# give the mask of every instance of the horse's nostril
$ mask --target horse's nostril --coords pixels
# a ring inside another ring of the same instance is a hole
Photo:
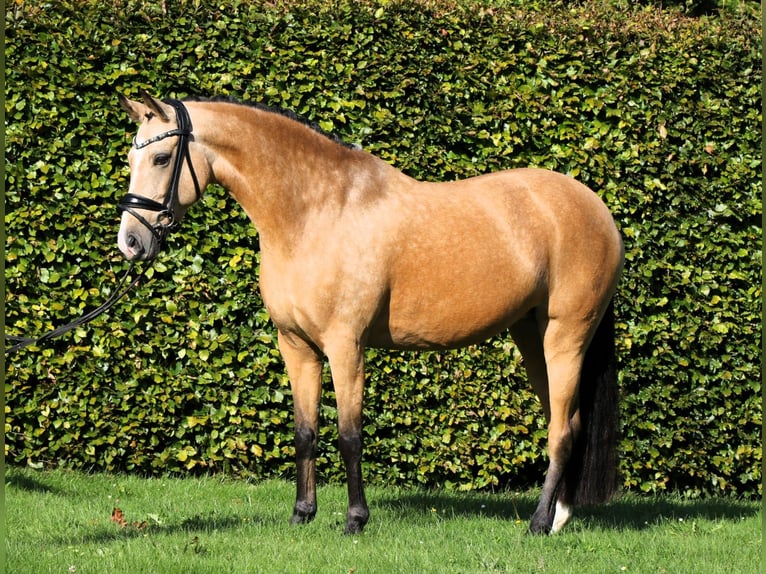
[[[130,256],[134,258],[142,256],[144,252],[143,244],[140,238],[137,234],[133,233],[128,233],[125,239],[125,245]]]

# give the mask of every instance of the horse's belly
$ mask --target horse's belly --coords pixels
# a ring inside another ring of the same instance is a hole
[[[515,314],[497,317],[490,321],[474,322],[467,322],[454,316],[428,317],[420,317],[405,324],[399,324],[395,323],[375,325],[369,337],[368,345],[373,347],[408,350],[444,349],[461,347],[483,341],[494,335],[503,331],[524,315],[526,311],[520,311]]]

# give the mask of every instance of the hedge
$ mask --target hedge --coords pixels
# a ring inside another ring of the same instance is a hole
[[[127,150],[135,128],[117,105],[117,91],[135,97],[143,87],[159,96],[222,95],[288,108],[423,180],[449,180],[512,167],[539,166],[569,173],[599,192],[613,213],[626,242],[626,269],[616,299],[623,423],[621,470],[625,488],[641,492],[672,490],[691,496],[726,494],[754,497],[761,495],[761,92],[761,27],[754,3],[737,3],[705,17],[613,0],[566,3],[366,1],[307,2],[63,0],[52,11],[44,1],[23,1],[6,4],[6,329],[10,335],[35,334],[66,322],[104,301],[127,264],[116,249],[116,202],[128,188]],[[136,291],[105,316],[50,344],[6,357],[6,459],[13,464],[156,474],[225,472],[255,478],[293,475],[291,393],[275,343],[275,333],[258,295],[258,237],[239,207],[220,188],[210,188]],[[509,337],[499,336],[485,344],[448,352],[402,353],[368,350],[364,465],[368,481],[464,489],[539,485],[546,466],[544,421]],[[334,400],[327,374],[318,469],[323,481],[342,480],[343,472],[336,447]]]

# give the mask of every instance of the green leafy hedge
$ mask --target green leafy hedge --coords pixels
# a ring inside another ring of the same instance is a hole
[[[572,174],[599,192],[614,214],[626,242],[627,264],[616,302],[624,422],[621,467],[625,487],[639,491],[680,490],[691,496],[714,493],[761,494],[760,246],[761,34],[758,14],[747,4],[700,19],[616,0],[581,4],[492,2],[305,2],[64,0],[53,10],[37,0],[6,4],[6,329],[12,334],[38,334],[101,303],[127,265],[116,250],[116,201],[128,188],[127,152],[134,127],[116,105],[117,91],[135,96],[143,87],[160,96],[225,95],[290,108],[421,179],[448,180],[518,166],[543,166]],[[12,463],[147,473],[234,472],[260,477],[292,474],[291,393],[275,343],[275,334],[257,294],[259,257],[256,231],[224,190],[212,189],[188,217],[141,287],[104,317],[43,348],[29,348],[6,359],[6,457]],[[368,480],[469,489],[539,483],[546,465],[544,422],[509,339],[499,336],[485,345],[441,353],[368,352],[365,465]],[[342,478],[334,425],[334,400],[328,383],[324,398],[319,473],[326,481]]]

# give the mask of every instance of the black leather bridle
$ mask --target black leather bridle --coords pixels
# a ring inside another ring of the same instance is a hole
[[[170,99],[164,102],[176,110],[177,128],[160,134],[140,142],[134,137],[133,148],[138,150],[169,137],[178,136],[179,139],[170,181],[162,203],[153,200],[139,195],[128,193],[118,204],[118,211],[129,213],[150,230],[160,247],[170,233],[178,229],[180,222],[174,211],[178,201],[179,192],[178,188],[184,161],[186,161],[194,184],[198,199],[202,195],[198,179],[194,169],[189,151],[189,143],[192,133],[192,124],[187,110],[183,103],[177,100]],[[156,223],[152,224],[136,210],[143,210],[158,212]]]

